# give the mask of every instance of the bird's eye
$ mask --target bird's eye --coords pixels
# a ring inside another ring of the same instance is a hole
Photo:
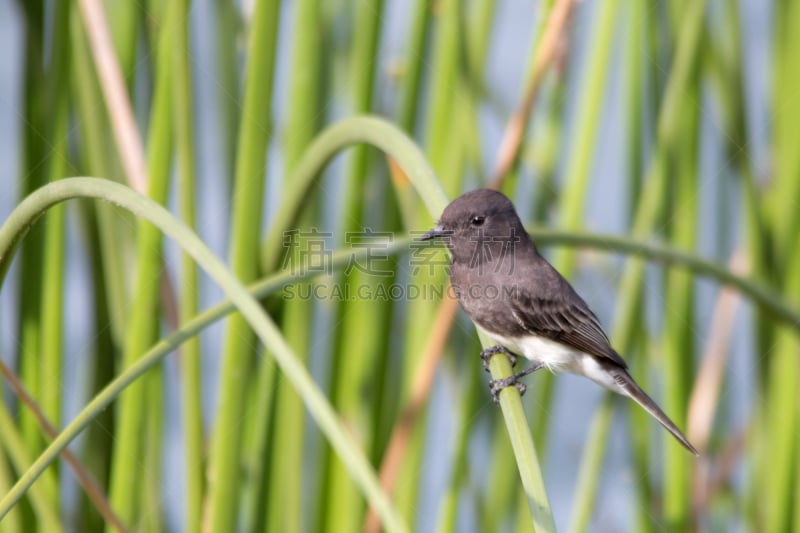
[[[485,219],[485,217],[483,216],[477,215],[472,217],[471,221],[470,221],[473,226],[480,226],[484,223]]]

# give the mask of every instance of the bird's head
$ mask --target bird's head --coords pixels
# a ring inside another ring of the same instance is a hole
[[[423,235],[419,240],[430,240],[436,238],[441,238],[450,251],[455,263],[468,262],[474,264],[494,260],[502,256],[502,252],[513,248],[515,244],[528,237],[511,201],[500,192],[488,189],[479,189],[462,194],[446,207],[437,226]]]

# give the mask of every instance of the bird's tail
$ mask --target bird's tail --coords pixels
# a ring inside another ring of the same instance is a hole
[[[651,398],[642,390],[625,369],[619,368],[618,372],[614,372],[614,379],[623,391],[627,395],[637,403],[663,426],[688,450],[696,456],[700,456],[698,452],[683,434],[671,420]]]

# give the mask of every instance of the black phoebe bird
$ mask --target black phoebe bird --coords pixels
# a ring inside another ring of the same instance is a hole
[[[508,378],[491,382],[493,398],[502,388],[514,384],[524,393],[524,386],[516,380],[544,367],[552,371],[564,371],[587,377],[609,390],[631,398],[664,426],[683,446],[696,455],[697,451],[664,412],[636,383],[627,371],[627,364],[611,346],[596,316],[568,282],[538,252],[534,243],[525,230],[511,201],[501,193],[493,190],[483,189],[465,193],[446,207],[437,226],[420,238],[424,240],[442,237],[451,254],[451,284],[461,306],[480,331],[499,344],[481,352],[485,364],[494,353],[505,352],[515,361],[514,353],[534,362],[532,366]]]

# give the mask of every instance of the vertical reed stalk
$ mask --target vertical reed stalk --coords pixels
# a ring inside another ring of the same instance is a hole
[[[267,496],[266,530],[274,532],[309,530],[313,522],[312,513],[304,512],[303,495],[311,493],[314,487],[305,484],[305,475],[310,469],[304,460],[307,449],[305,439],[305,409],[296,392],[286,380],[278,379],[272,383],[259,385],[274,387],[273,427],[270,433],[270,450],[264,475],[283,480],[280,487],[267,483]],[[290,187],[289,179],[317,131],[325,112],[321,107],[323,34],[322,27],[321,4],[320,0],[302,0],[294,3],[291,60],[293,67],[288,81],[289,93],[289,111],[284,132],[285,170],[285,186]],[[314,303],[300,298],[284,302],[281,320],[287,341],[302,360],[307,361],[313,347],[320,347],[310,338],[309,329],[314,319]],[[315,244],[299,238],[286,253],[296,272],[310,267],[302,262],[302,251]],[[304,230],[317,222],[318,203],[315,195],[311,198],[298,226]],[[264,359],[260,365],[273,364],[270,360]],[[262,418],[270,415],[256,411]],[[260,455],[264,450],[253,450]],[[263,369],[260,375],[267,376]]]
[[[196,223],[196,194],[194,97],[190,65],[191,61],[189,30],[190,0],[178,0],[174,6],[177,16],[172,32],[173,94],[175,143],[179,192],[179,207],[182,220],[193,229]],[[205,481],[204,476],[204,432],[203,428],[200,344],[199,338],[195,337],[186,341],[181,350],[180,364],[182,383],[181,395],[184,447],[186,491],[185,502],[185,530],[191,533],[199,533],[201,528],[202,508]],[[188,254],[183,254],[181,260],[179,314],[180,322],[185,323],[199,312],[199,279],[196,265]]]
[[[378,357],[385,357],[384,340],[388,334],[386,306],[379,307],[368,298],[341,303],[339,310],[340,322],[336,337],[337,347],[331,371],[331,392],[334,402],[357,442],[366,450],[372,449],[376,397],[375,382],[381,374],[377,365]],[[349,77],[354,111],[360,114],[372,109],[376,75],[378,71],[380,37],[383,20],[384,1],[361,0],[355,4],[355,26],[349,68]],[[357,530],[363,520],[363,500],[340,459],[329,456],[327,463],[325,494],[323,498],[323,527],[328,531]],[[368,199],[367,175],[369,159],[365,146],[359,146],[353,150],[344,179],[344,201],[339,215],[346,246],[364,240],[357,236],[367,229]],[[357,266],[335,281],[354,290],[364,288],[373,289],[380,280],[372,272],[362,272]],[[382,215],[371,220],[383,220]]]
[[[152,403],[161,395],[150,396],[161,380],[153,375],[151,383],[146,379],[137,383],[121,398],[117,406],[118,432],[114,445],[111,472],[110,502],[124,524],[133,525],[143,510],[160,514],[160,504],[151,509],[144,487],[150,488],[154,477],[160,478],[160,464],[147,463],[144,455],[147,430],[158,429],[154,424],[145,424],[147,413],[163,409],[159,403]],[[159,305],[162,269],[162,233],[147,223],[142,222],[138,224],[136,286],[122,358],[122,367],[131,366],[157,338],[160,322]],[[167,19],[159,36],[156,63],[156,85],[148,135],[148,195],[157,202],[166,204],[172,155],[173,125],[171,105],[172,97],[172,48],[169,36],[180,19],[174,4],[168,12]],[[147,466],[156,467],[156,471],[148,470]]]
[[[274,0],[266,0],[256,3],[250,30],[243,105],[237,151],[231,229],[230,261],[234,274],[245,283],[255,279],[257,274],[260,224],[262,217],[266,152],[271,129],[271,107],[280,3]],[[244,414],[245,387],[253,362],[255,337],[242,317],[235,314],[229,321],[224,343],[219,395],[209,462],[208,523],[211,531],[229,531],[236,528],[238,514],[242,431],[241,421]]]

